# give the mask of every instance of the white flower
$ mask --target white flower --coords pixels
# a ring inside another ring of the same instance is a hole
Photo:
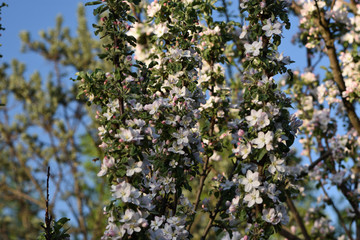
[[[269,125],[270,124],[270,120],[268,119],[268,115],[264,112],[263,111],[257,121],[258,130],[259,129],[261,129]]]
[[[248,27],[245,25],[243,25],[241,33],[239,37],[240,39],[244,39],[246,37],[247,33],[247,31]]]
[[[123,222],[127,222],[131,221],[133,217],[135,214],[136,213],[132,210],[128,208],[125,210],[125,214],[123,215],[121,220],[119,221]]]
[[[165,216],[160,216],[162,217],[155,216],[155,218],[153,222],[152,220],[150,225],[151,229],[155,230],[159,229],[159,228],[163,223],[165,219]]]
[[[244,118],[248,121],[248,126],[251,127],[251,126],[255,126],[259,117],[261,116],[262,110],[263,109],[261,109],[257,111],[253,109],[251,111],[251,115]]]
[[[260,204],[264,201],[263,200],[260,196],[260,192],[257,190],[256,191],[254,188],[252,192],[245,195],[244,200],[244,201],[248,203],[247,207],[252,207],[256,202],[256,204]]]
[[[316,81],[316,77],[314,73],[310,72],[306,72],[302,74],[301,75],[301,80],[303,80],[306,84],[310,84]]]
[[[90,94],[88,97],[88,99],[91,103],[93,101],[95,97],[94,94]]]
[[[244,118],[248,121],[248,123],[249,127],[254,126],[258,128],[259,129],[261,129],[269,125],[270,124],[270,120],[268,119],[268,115],[261,109],[260,109],[257,111],[253,109],[251,111],[251,115]]]
[[[161,5],[159,4],[157,0],[154,1],[148,6],[147,11],[147,15],[150,17],[154,17],[157,12],[161,9]]]
[[[237,231],[233,231],[232,233],[232,237],[231,238],[228,232],[226,232],[226,235],[222,238],[220,239],[223,240],[240,240],[244,238],[241,238],[241,234]]]
[[[98,134],[100,137],[100,139],[103,139],[103,137],[107,131],[104,126],[100,126],[98,129],[99,133]]]
[[[162,37],[164,34],[168,33],[169,30],[166,24],[164,23],[160,23],[162,24],[158,24],[155,29],[154,32],[157,37]]]
[[[253,56],[258,56],[260,54],[260,50],[262,47],[262,42],[261,40],[259,41],[255,41],[251,44],[246,43],[244,44],[245,50],[245,54],[252,53]]]
[[[304,110],[307,111],[312,110],[314,109],[313,102],[313,97],[311,96],[306,96],[301,99],[301,104]]]
[[[251,170],[248,170],[246,174],[246,178],[244,178],[241,180],[241,184],[245,185],[245,192],[249,192],[253,189],[255,189],[260,186],[260,183],[258,179],[259,175],[258,171],[253,173]]]
[[[144,110],[148,111],[150,112],[148,113],[152,115],[156,113],[161,105],[159,101],[155,101],[151,104],[148,104],[143,107],[144,109]]]
[[[273,25],[270,19],[267,19],[267,24],[262,27],[262,30],[266,31],[265,34],[267,37],[271,37],[273,34],[277,34],[277,35],[281,34],[281,24],[278,22],[276,21]]]
[[[186,5],[190,5],[194,0],[183,0]]]
[[[277,171],[281,173],[285,172],[285,166],[283,165],[284,161],[283,159],[280,159],[276,157],[273,155],[270,156],[271,164],[269,166],[268,170],[271,174],[275,174],[276,170]]]
[[[101,166],[101,168],[100,172],[96,175],[100,177],[105,175],[107,172],[108,168],[111,168],[115,163],[115,159],[112,157],[109,158],[105,156],[103,160],[103,162]]]
[[[119,101],[118,99],[112,100],[110,99],[109,103],[107,105],[108,108],[110,109],[112,113],[116,112],[120,105],[119,106]]]
[[[270,223],[274,225],[278,224],[280,222],[280,218],[278,217],[276,212],[274,208],[269,208],[271,209],[263,209],[262,214],[263,214],[262,219],[265,221]]]
[[[126,174],[127,176],[131,176],[142,171],[142,166],[143,162],[142,161],[136,162],[132,159],[128,159],[130,160],[128,162],[129,166],[126,166],[127,170]]]
[[[102,115],[107,118],[108,121],[112,118],[113,114],[110,110],[111,109],[107,109],[107,112]]]
[[[273,150],[272,142],[274,135],[272,131],[268,131],[265,135],[263,132],[259,132],[257,138],[252,140],[251,143],[256,144],[256,148],[260,149],[264,147],[266,144],[266,148],[268,151]]]
[[[131,191],[133,187],[129,184],[124,181],[124,182],[121,183],[117,185],[112,185],[111,188],[112,193],[113,191],[113,196],[120,199],[124,202],[130,202],[130,199]]]
[[[279,200],[278,197],[278,196],[281,192],[278,190],[276,190],[276,185],[272,183],[264,182],[264,186],[259,187],[259,189],[263,194],[267,194],[268,197],[274,201],[272,202],[277,202]]]
[[[183,149],[183,145],[177,145],[176,142],[173,142],[172,147],[169,148],[168,151],[171,152],[182,154],[186,154],[185,153],[182,149]]]
[[[214,161],[220,161],[222,158],[220,154],[216,151],[214,151],[212,156],[211,156],[209,160]]]
[[[116,134],[115,135],[116,138],[119,138],[126,142],[137,141],[141,140],[143,139],[143,135],[140,135],[140,129],[137,129],[135,130],[130,127],[129,129],[120,128],[120,133]]]
[[[178,132],[171,133],[173,137],[177,138],[177,144],[180,145],[186,146],[189,145],[189,141],[188,136],[190,132],[188,132],[190,131],[183,128],[180,128]]]
[[[176,167],[178,164],[178,162],[174,159],[172,160],[171,160],[169,164],[172,168],[176,168]]]

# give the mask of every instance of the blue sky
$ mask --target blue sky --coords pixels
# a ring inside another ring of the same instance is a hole
[[[64,26],[70,27],[72,35],[76,33],[77,16],[76,15],[78,4],[83,4],[87,1],[71,0],[34,0],[36,1],[23,0],[9,1],[5,1],[9,6],[2,9],[2,25],[7,29],[1,33],[0,42],[2,45],[0,51],[3,56],[2,61],[8,62],[15,58],[26,63],[28,72],[32,73],[36,70],[42,71],[43,68],[48,68],[49,64],[38,55],[30,53],[23,54],[20,52],[21,44],[19,36],[20,31],[26,30],[30,32],[33,39],[39,39],[38,31],[42,30],[46,30],[55,26],[55,17],[60,14],[64,16]],[[89,7],[87,11],[87,16],[92,16],[92,12]]]

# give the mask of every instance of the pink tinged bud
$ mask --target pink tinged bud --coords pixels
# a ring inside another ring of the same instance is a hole
[[[243,240],[248,240],[248,236],[246,234],[243,238]]]
[[[81,82],[85,82],[85,80],[83,79],[81,79]]]
[[[194,178],[194,176],[191,176],[189,179],[191,182]]]
[[[157,139],[152,139],[152,143],[156,143],[157,141]]]
[[[226,203],[225,203],[228,208],[231,204],[231,202],[230,201],[226,201]]]
[[[119,139],[119,142],[122,143],[123,141],[123,139]]]
[[[103,22],[106,20],[102,17],[101,20]]]
[[[113,119],[117,118],[115,117],[117,116],[113,116]]]
[[[166,140],[166,145],[170,145],[170,140]]]
[[[87,91],[85,88],[84,92],[86,93]]]
[[[229,208],[229,210],[232,214],[233,213],[236,211],[236,206],[235,205],[231,205]]]
[[[164,120],[160,123],[165,124],[165,120]]]
[[[168,4],[164,3],[163,6],[166,6]]]
[[[97,119],[100,117],[97,115],[94,117]]]
[[[239,129],[238,134],[237,132],[238,136],[242,137],[245,133],[244,131],[245,130]]]
[[[149,222],[145,221],[141,223],[141,227],[145,228],[148,227],[148,223]]]

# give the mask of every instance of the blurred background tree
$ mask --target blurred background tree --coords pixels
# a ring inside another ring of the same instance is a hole
[[[63,27],[61,15],[57,17],[55,27],[47,31],[40,31],[40,40],[33,40],[28,31],[20,34],[24,52],[33,52],[42,56],[52,68],[51,72],[37,71],[27,77],[26,65],[15,59],[8,63],[3,63],[0,68],[0,100],[5,106],[0,107],[0,166],[0,239],[36,239],[41,229],[40,224],[43,220],[45,204],[47,165],[51,166],[50,191],[50,208],[52,216],[59,218],[65,216],[71,218],[71,231],[72,239],[99,239],[103,232],[107,220],[103,218],[102,209],[103,203],[108,197],[104,180],[95,176],[99,170],[98,163],[91,162],[89,159],[103,156],[98,146],[97,127],[94,117],[83,99],[77,100],[77,88],[73,82],[69,80],[78,71],[100,68],[109,69],[108,65],[97,58],[101,42],[94,39],[88,28],[84,7],[79,5],[78,12],[78,24],[76,37],[71,35],[69,28]]]

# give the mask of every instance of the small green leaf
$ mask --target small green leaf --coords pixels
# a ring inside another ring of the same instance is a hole
[[[95,1],[91,2],[85,3],[85,6],[97,5],[102,3],[102,1]]]
[[[257,159],[258,162],[261,161],[265,154],[268,152],[266,148],[263,148],[260,152]]]

